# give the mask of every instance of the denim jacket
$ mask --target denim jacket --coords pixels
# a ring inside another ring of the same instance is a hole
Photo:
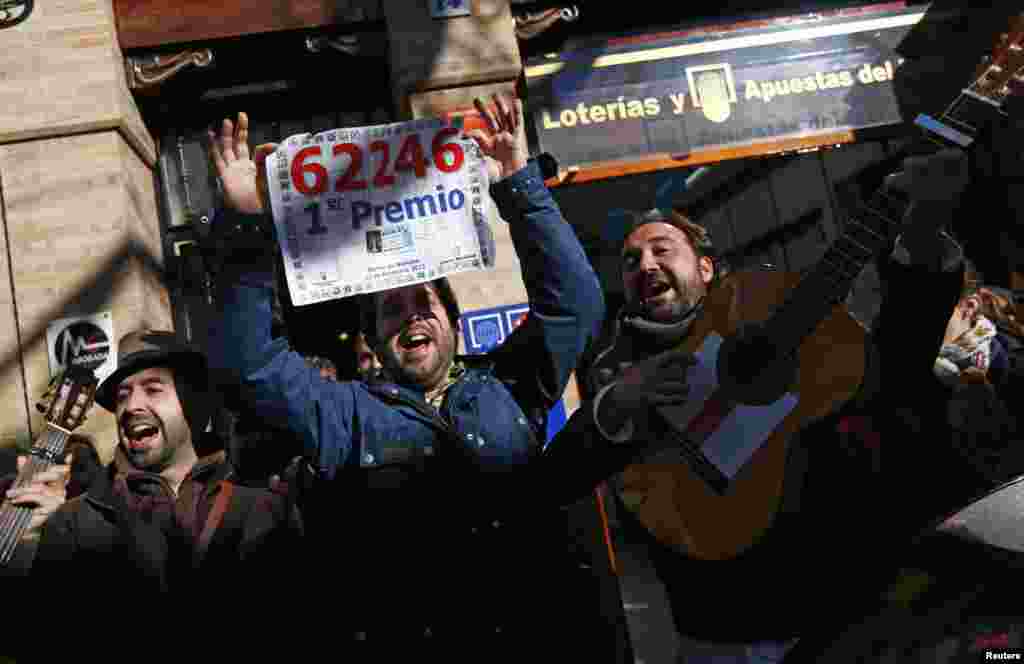
[[[285,338],[271,339],[271,271],[268,266],[231,266],[236,276],[221,292],[221,315],[211,331],[210,365],[227,370],[242,381],[249,406],[268,421],[291,429],[304,439],[306,455],[324,478],[333,478],[343,466],[368,468],[440,455],[442,446],[457,440],[478,467],[486,473],[526,464],[544,434],[546,413],[560,397],[583,350],[597,332],[605,310],[599,281],[570,225],[565,222],[533,161],[526,168],[492,185],[491,192],[503,219],[508,222],[532,309],[528,320],[500,347],[480,361],[469,361],[469,367],[452,388],[439,415],[426,405],[422,389],[386,383],[327,382],[289,347]]]

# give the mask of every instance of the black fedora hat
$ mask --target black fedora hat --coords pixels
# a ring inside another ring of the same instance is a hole
[[[148,368],[157,367],[168,367],[197,387],[208,385],[207,361],[202,352],[179,339],[175,333],[167,331],[157,331],[145,329],[128,333],[121,338],[118,344],[118,368],[100,384],[94,401],[110,412],[115,412],[117,388],[126,377]]]

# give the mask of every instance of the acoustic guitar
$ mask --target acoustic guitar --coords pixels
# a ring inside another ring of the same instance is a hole
[[[737,272],[728,276],[706,296],[705,308],[682,349],[695,354],[699,362],[689,373],[690,394],[684,406],[658,409],[669,438],[652,453],[623,471],[621,494],[624,504],[660,542],[691,557],[709,560],[732,559],[756,543],[779,512],[784,483],[801,479],[786,476],[789,443],[802,428],[837,410],[856,394],[864,376],[866,332],[842,304],[861,270],[872,258],[891,250],[909,200],[881,186],[872,196],[858,195],[846,225],[819,263],[805,275],[780,272]],[[1024,61],[1021,49],[1023,20],[1018,16],[976,72],[973,80],[938,117],[922,114],[914,120],[931,149],[953,147],[967,151],[990,120],[1004,113],[1012,78],[1016,81]]]
[[[34,477],[59,463],[67,442],[73,430],[82,424],[93,403],[98,382],[92,370],[76,367],[70,367],[53,379],[36,408],[45,414],[46,432],[31,448],[27,462],[19,472],[13,488],[21,487],[31,482]],[[0,507],[0,567],[7,566],[30,522],[33,508],[14,505],[5,501]]]

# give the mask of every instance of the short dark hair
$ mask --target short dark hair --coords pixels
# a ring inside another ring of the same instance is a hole
[[[364,335],[368,344],[374,349],[378,348],[382,340],[378,338],[376,328],[377,306],[377,299],[384,291],[363,295],[359,301],[360,317],[360,330]],[[457,332],[461,314],[457,298],[448,279],[443,277],[427,283],[433,287],[447,314],[457,344]]]
[[[708,256],[714,260],[716,252],[709,233],[705,227],[695,222],[683,213],[673,209],[664,210],[655,208],[645,212],[632,212],[623,242],[638,228],[649,223],[664,223],[680,230],[687,238],[698,257]]]

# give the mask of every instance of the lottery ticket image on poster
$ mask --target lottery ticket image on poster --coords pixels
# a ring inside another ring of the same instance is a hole
[[[286,280],[292,300],[298,306],[419,283],[462,272],[493,269],[495,262],[495,243],[491,226],[499,217],[489,193],[487,167],[476,143],[463,136],[459,118],[451,120],[433,119],[335,130],[289,137],[266,162],[271,206],[284,260]]]

